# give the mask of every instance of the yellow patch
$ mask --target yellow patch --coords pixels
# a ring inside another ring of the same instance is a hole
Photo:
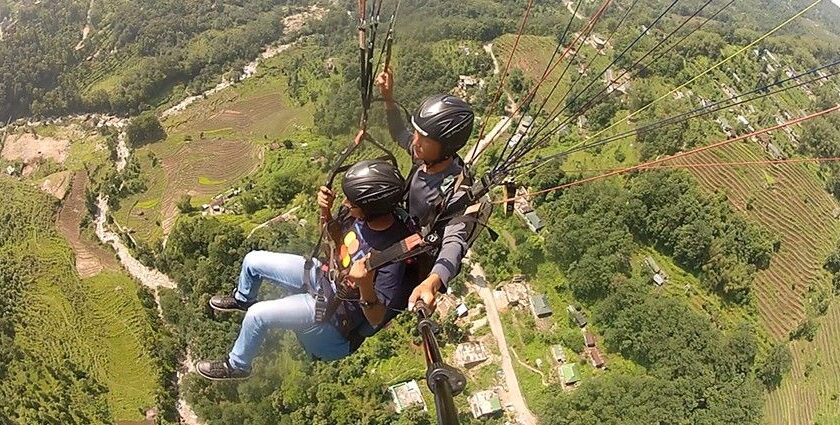
[[[344,245],[350,246],[353,241],[357,241],[357,237],[355,233],[355,232],[350,231],[352,232],[347,233],[344,238]]]

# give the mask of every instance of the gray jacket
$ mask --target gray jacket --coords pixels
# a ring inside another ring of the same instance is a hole
[[[434,174],[427,174],[421,166],[413,175],[408,183],[408,213],[417,219],[422,226],[428,225],[435,215],[434,207],[443,195],[441,186],[448,177],[457,177],[463,169],[463,161],[456,157],[450,166],[444,171]],[[441,247],[433,266],[432,271],[440,276],[444,286],[460,271],[461,261],[467,252],[468,224],[464,223],[445,226]],[[393,139],[413,157],[413,152],[411,148],[413,133],[406,125],[398,109],[387,109],[387,117],[390,133]],[[458,197],[453,197],[450,203],[455,201]]]

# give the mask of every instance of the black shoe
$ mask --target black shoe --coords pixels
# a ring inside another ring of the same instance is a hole
[[[255,303],[254,301],[246,302],[242,302],[238,300],[232,295],[216,295],[210,298],[209,304],[214,310],[221,311],[240,311],[245,312],[249,307]]]
[[[247,379],[250,375],[250,371],[238,369],[229,364],[229,360],[222,360],[220,361],[199,361],[196,365],[197,372],[204,377],[211,380],[238,380]]]

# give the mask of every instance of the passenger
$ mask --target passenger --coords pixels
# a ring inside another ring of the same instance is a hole
[[[374,271],[366,272],[366,263],[370,249],[382,250],[410,235],[408,228],[394,213],[404,191],[405,181],[395,166],[383,160],[366,160],[355,164],[345,173],[342,188],[345,198],[337,219],[330,212],[336,196],[328,189],[322,186],[317,197],[323,218],[328,216],[336,247],[330,259],[314,260],[308,288],[304,277],[306,258],[296,255],[262,251],[250,252],[244,259],[237,288],[231,295],[211,297],[210,306],[217,311],[246,311],[238,338],[228,356],[219,361],[200,361],[196,369],[204,377],[215,380],[244,379],[250,375],[252,363],[269,329],[288,329],[295,332],[305,351],[321,360],[337,360],[352,354],[365,339],[384,327],[399,311],[405,309],[412,287],[402,283],[406,265],[401,262],[384,266]],[[258,292],[263,279],[292,293],[282,298],[257,302]],[[334,313],[319,323],[316,319],[316,297],[319,293],[324,295],[328,303],[333,303]],[[325,275],[320,264],[330,264],[332,269]]]

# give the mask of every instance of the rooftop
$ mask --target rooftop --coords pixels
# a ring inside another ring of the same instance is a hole
[[[552,314],[552,310],[548,304],[546,294],[539,294],[537,295],[532,295],[530,299],[532,311],[536,317],[540,318],[548,316]]]
[[[396,412],[398,413],[407,408],[414,405],[418,405],[422,407],[422,410],[427,411],[426,406],[418,385],[415,379],[389,387],[389,391],[396,405]]]
[[[502,410],[501,402],[495,391],[491,390],[487,390],[473,394],[469,399],[470,408],[474,417],[477,418],[493,414]]]
[[[483,344],[479,342],[466,342],[458,345],[455,351],[455,360],[458,365],[466,367],[478,364],[488,359],[487,352]]]
[[[569,385],[580,381],[580,375],[579,368],[577,363],[567,363],[560,366],[559,371],[563,384]]]

